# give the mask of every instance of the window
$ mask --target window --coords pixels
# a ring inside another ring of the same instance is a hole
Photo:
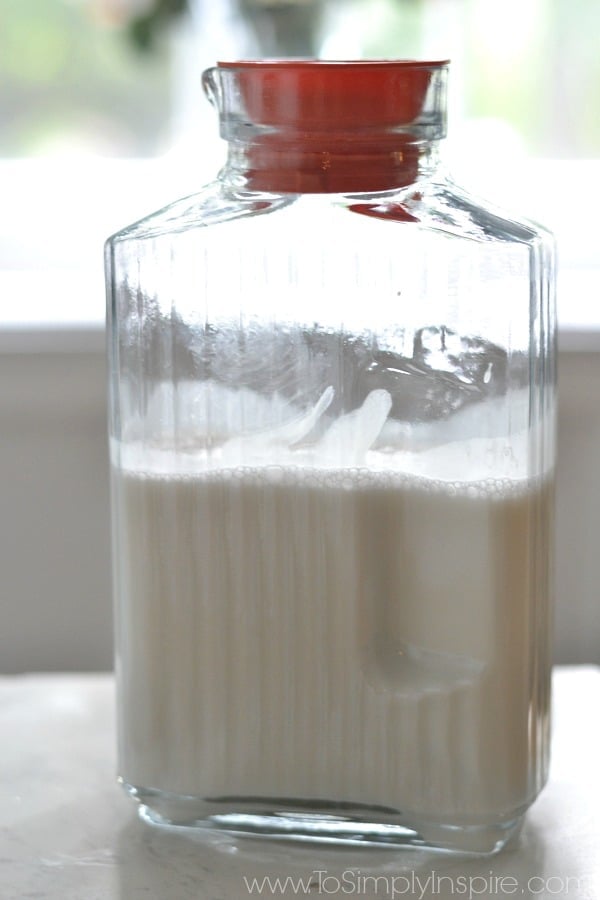
[[[559,297],[569,298],[561,311],[564,325],[600,325],[600,317],[589,300],[600,287],[600,264],[594,240],[594,211],[600,198],[600,55],[597,51],[600,5],[593,0],[313,0],[0,0],[0,177],[4,185],[0,232],[0,322],[13,328],[26,321],[101,323],[103,318],[102,241],[111,232],[172,198],[195,191],[216,168],[222,155],[214,115],[200,92],[200,72],[218,58],[305,55],[342,58],[370,56],[452,58],[449,161],[459,180],[491,198],[549,224],[557,233],[562,264]]]
[[[0,0],[0,179],[3,185],[3,201],[0,216],[0,319],[6,328],[43,322],[53,326],[67,323],[100,324],[103,316],[102,243],[108,232],[144,210],[141,194],[143,179],[154,182],[148,171],[150,159],[166,152],[172,141],[172,36],[166,33],[149,54],[138,52],[124,30],[126,8],[123,0]]]
[[[123,4],[113,0],[0,0],[0,114],[3,126],[0,132],[0,157],[33,157],[81,154],[115,157],[148,156],[164,150],[168,139],[170,88],[170,68],[167,41],[158,44],[152,53],[137,52],[119,25],[118,8]]]

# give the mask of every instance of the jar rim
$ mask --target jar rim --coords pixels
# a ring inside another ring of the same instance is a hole
[[[217,67],[227,69],[258,69],[275,68],[279,69],[334,68],[412,68],[439,69],[449,67],[451,59],[426,60],[412,59],[368,59],[346,60],[299,58],[267,58],[265,59],[250,59],[226,61],[220,59],[217,63]]]

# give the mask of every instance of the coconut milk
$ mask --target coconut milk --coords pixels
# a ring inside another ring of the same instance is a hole
[[[169,471],[168,454],[157,468],[116,468],[114,475],[119,548],[117,581],[119,594],[120,774],[131,785],[196,797],[288,797],[384,805],[444,819],[500,816],[527,804],[540,786],[533,781],[546,723],[546,686],[538,681],[535,636],[547,616],[546,584],[541,576],[548,489],[528,480],[444,482],[382,469],[260,465],[193,472]]]

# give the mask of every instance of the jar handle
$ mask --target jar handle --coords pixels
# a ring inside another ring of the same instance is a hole
[[[220,83],[218,67],[213,67],[205,70],[202,74],[202,86],[205,94],[212,105],[218,110],[220,109]]]

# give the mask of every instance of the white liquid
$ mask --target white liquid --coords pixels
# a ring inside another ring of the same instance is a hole
[[[311,798],[385,805],[444,820],[503,816],[532,800],[543,778],[547,707],[544,647],[535,649],[546,626],[545,540],[547,488],[524,481],[451,484],[386,471],[260,467],[168,474],[168,461],[157,471],[115,471],[119,559],[120,773],[129,784],[200,797],[234,796]]]

